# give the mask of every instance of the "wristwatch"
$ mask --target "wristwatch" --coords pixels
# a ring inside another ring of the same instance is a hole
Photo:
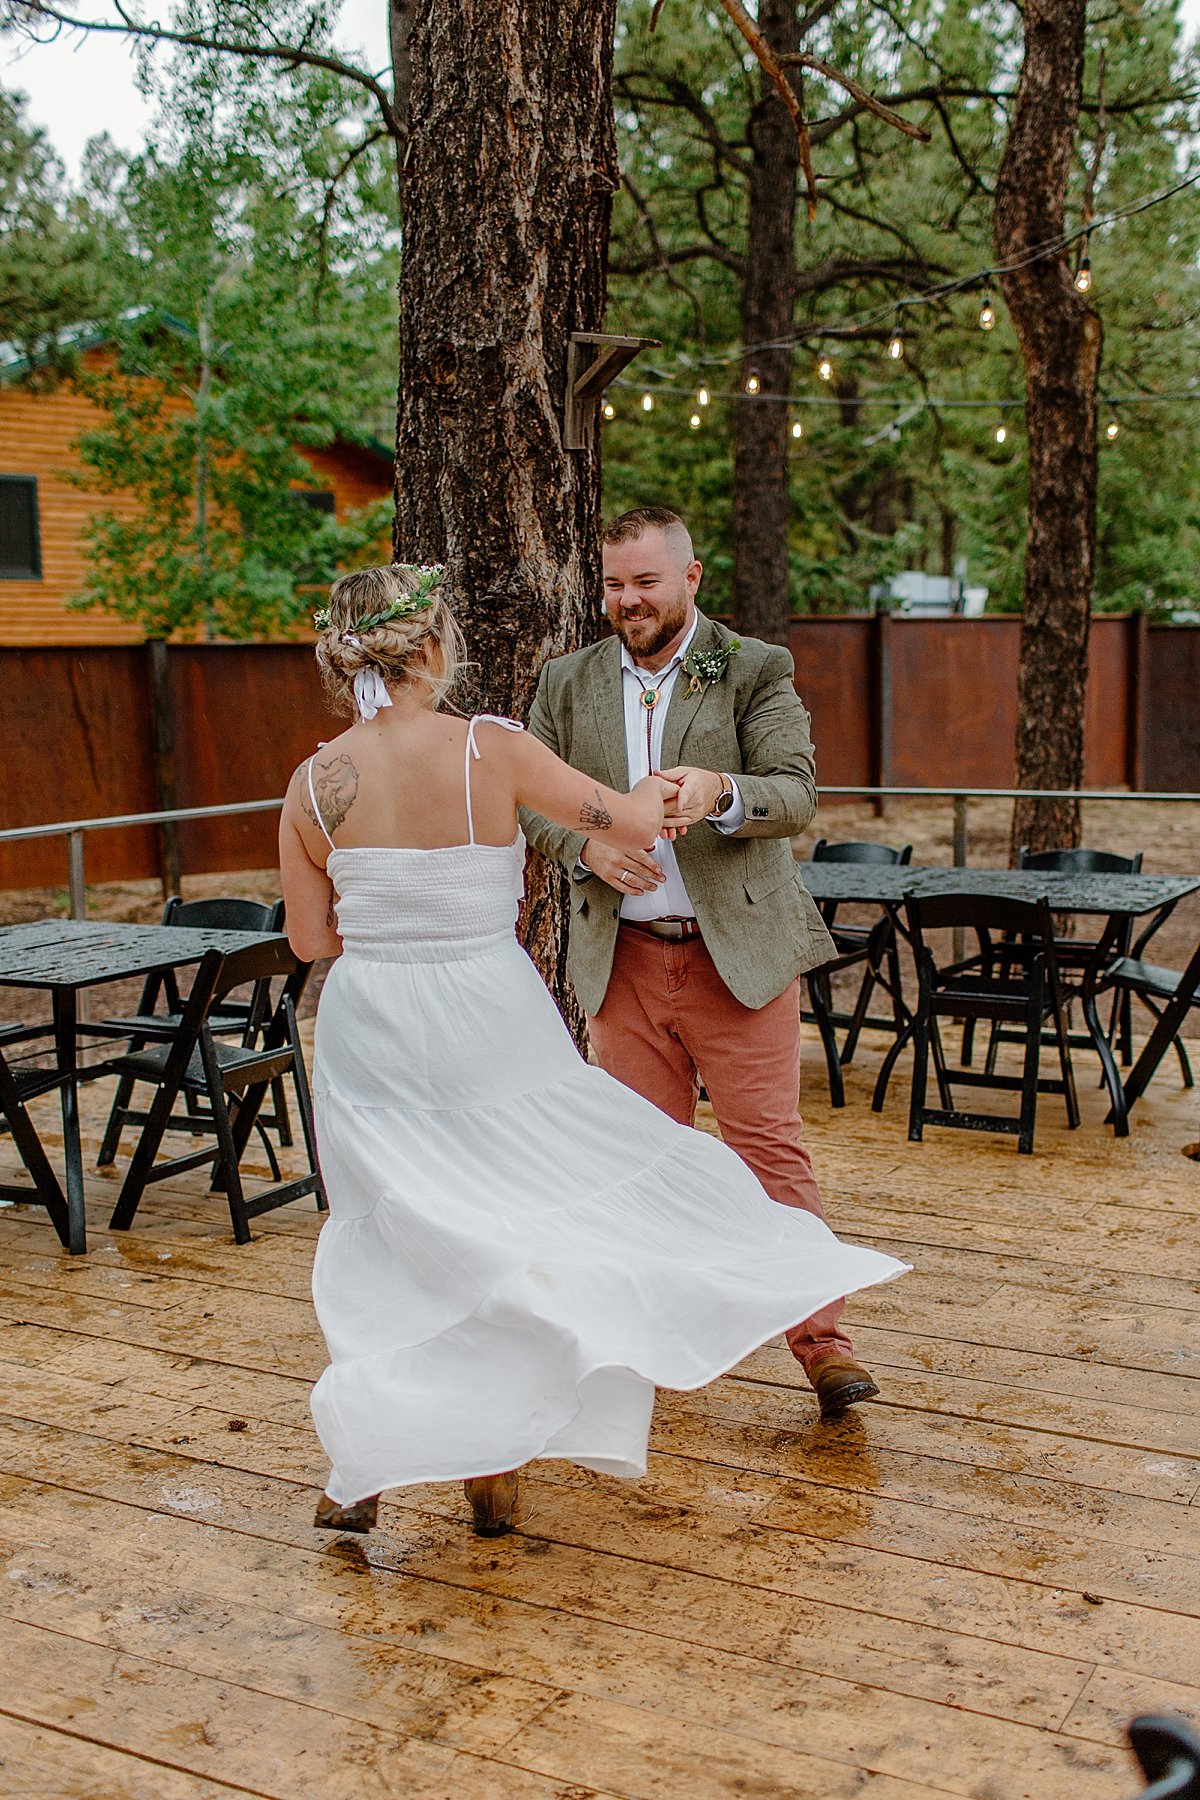
[[[734,803],[734,788],[733,783],[729,776],[723,773],[720,778],[722,782],[722,790],[714,805],[709,817],[720,818],[728,812]]]

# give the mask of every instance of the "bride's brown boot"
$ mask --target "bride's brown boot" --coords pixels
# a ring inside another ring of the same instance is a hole
[[[340,1506],[324,1493],[318,1501],[313,1524],[316,1528],[355,1533],[366,1533],[376,1525],[379,1495],[370,1496],[348,1507]]]
[[[518,1493],[518,1471],[510,1471],[492,1475],[464,1480],[464,1492],[473,1510],[473,1528],[476,1535],[486,1537],[505,1535],[513,1530],[513,1515]]]

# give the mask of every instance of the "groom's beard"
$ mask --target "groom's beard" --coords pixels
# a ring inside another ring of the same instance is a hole
[[[687,597],[685,592],[667,612],[635,609],[619,613],[611,619],[613,630],[634,658],[652,658],[661,652],[685,628],[687,621]]]

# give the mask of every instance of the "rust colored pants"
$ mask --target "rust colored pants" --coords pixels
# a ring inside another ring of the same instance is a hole
[[[792,983],[780,996],[757,1011],[740,1004],[721,979],[702,940],[669,942],[629,927],[620,928],[611,978],[600,1012],[588,1019],[592,1047],[601,1067],[682,1124],[693,1125],[700,1081],[704,1083],[725,1142],[748,1164],[773,1200],[825,1216],[797,1105],[800,1073],[799,982]],[[850,1340],[837,1328],[844,1302],[839,1300],[787,1332],[788,1345],[807,1372],[830,1354],[852,1354]]]

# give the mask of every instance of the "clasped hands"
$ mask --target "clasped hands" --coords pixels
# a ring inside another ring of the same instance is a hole
[[[654,773],[663,783],[664,817],[660,835],[668,841],[684,835],[689,827],[707,818],[713,811],[725,785],[721,774],[688,766],[679,766]],[[581,859],[586,867],[607,884],[626,894],[637,895],[651,892],[665,881],[665,873],[650,851],[620,852],[595,837],[589,837],[582,848]]]

